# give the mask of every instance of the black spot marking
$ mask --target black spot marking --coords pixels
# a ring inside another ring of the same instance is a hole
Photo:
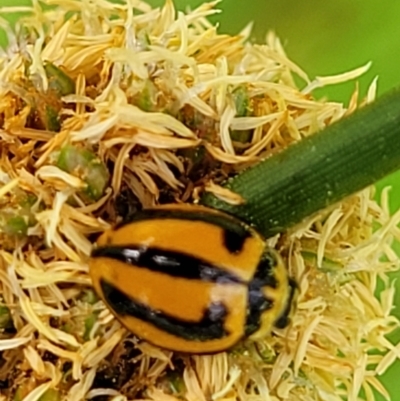
[[[148,306],[121,292],[114,286],[105,280],[101,280],[100,284],[106,301],[113,311],[120,316],[131,316],[151,324],[159,329],[171,334],[187,340],[206,341],[223,338],[229,334],[225,329],[224,325],[227,314],[227,307],[221,303],[211,303],[204,313],[201,321],[188,321],[176,318],[160,311],[152,309]]]
[[[224,231],[223,242],[224,240],[224,245],[228,250],[229,252],[234,253],[238,253],[242,250],[247,237],[242,235],[236,231],[233,231],[225,229]]]
[[[277,262],[273,254],[265,251],[258,265],[254,276],[252,280],[249,284],[248,295],[248,311],[246,323],[246,337],[257,331],[260,327],[261,323],[260,323],[262,314],[266,311],[272,308],[274,304],[273,300],[267,298],[264,294],[263,288],[270,287],[276,289],[279,283],[274,275],[274,272]]]
[[[276,320],[274,324],[276,328],[282,329],[288,326],[290,322],[289,314],[290,314],[295,294],[296,291],[298,287],[297,286],[296,282],[292,279],[290,278],[289,280],[290,292],[285,309],[280,317]]]
[[[100,247],[93,250],[92,257],[105,257],[120,261],[132,266],[148,269],[152,271],[167,274],[171,276],[193,280],[199,280],[223,284],[242,283],[241,278],[217,266],[208,262],[184,253],[155,248],[145,247],[138,245],[125,245],[123,246],[110,246]]]
[[[248,312],[246,322],[245,335],[249,336],[255,332],[260,329],[260,322],[262,314],[273,307],[273,301],[265,297],[265,296],[262,292],[262,288],[250,285],[249,289],[248,298]]]

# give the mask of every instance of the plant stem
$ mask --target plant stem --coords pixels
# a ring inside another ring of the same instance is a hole
[[[328,127],[322,131],[302,140],[279,153],[246,170],[240,174],[226,181],[223,185],[241,196],[246,202],[237,206],[231,205],[217,198],[210,193],[205,194],[201,200],[202,204],[227,212],[254,226],[267,238],[298,224],[305,218],[361,190],[400,168],[400,88],[392,92]]]

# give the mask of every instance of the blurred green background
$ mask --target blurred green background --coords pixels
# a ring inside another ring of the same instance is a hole
[[[372,61],[372,66],[368,73],[359,80],[361,97],[365,94],[369,84],[375,76],[379,76],[378,87],[378,96],[400,84],[400,1],[392,0],[338,0],[332,1],[302,0],[224,0],[218,6],[223,12],[212,18],[213,22],[219,22],[221,32],[235,33],[242,29],[250,20],[254,22],[253,39],[259,42],[263,41],[268,30],[274,30],[281,39],[289,57],[307,72],[312,80],[316,76],[331,75],[350,70]],[[346,104],[355,88],[355,81],[321,89],[313,93],[318,97],[325,97],[330,100],[341,101]],[[400,385],[397,380],[400,376],[400,361],[383,376],[383,382],[390,391],[393,401],[400,401]],[[400,208],[400,171],[377,184],[379,190],[388,185],[392,185],[391,200],[391,208],[393,212]],[[203,2],[198,0],[174,0],[178,9],[193,8]],[[23,5],[31,3],[27,0],[0,0],[0,6]],[[400,317],[400,280],[399,280],[395,314]],[[152,5],[163,5],[164,0],[148,0]]]

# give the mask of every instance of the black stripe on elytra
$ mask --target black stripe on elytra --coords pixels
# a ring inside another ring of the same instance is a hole
[[[275,266],[277,262],[273,255],[267,252],[265,252],[257,267],[255,274],[252,280],[249,284],[248,293],[248,311],[245,332],[247,337],[257,331],[260,327],[262,314],[273,307],[273,301],[265,296],[263,289],[267,287],[277,288],[278,282],[274,274]]]
[[[108,246],[95,248],[92,253],[92,257],[104,257],[120,261],[132,266],[148,269],[152,271],[167,274],[174,277],[212,282],[221,284],[238,283],[243,283],[240,277],[206,261],[187,254],[151,247],[146,247],[134,245],[126,245],[122,246]]]
[[[127,316],[131,316],[151,324],[159,329],[171,334],[187,340],[204,341],[223,338],[229,334],[224,327],[225,319],[227,315],[227,309],[223,303],[211,303],[205,311],[201,320],[195,322],[183,320],[153,309],[146,305],[137,301],[133,298],[128,296],[120,291],[114,286],[102,278],[100,284],[106,301],[116,314],[122,317]]]
[[[193,210],[156,209],[148,209],[137,212],[130,221],[121,223],[120,225],[117,225],[116,229],[131,223],[145,220],[172,219],[194,221],[201,221],[215,225],[221,228],[224,232],[224,246],[232,253],[237,253],[241,251],[247,238],[252,236],[251,232],[244,224],[232,217],[216,213],[210,213],[205,211]]]

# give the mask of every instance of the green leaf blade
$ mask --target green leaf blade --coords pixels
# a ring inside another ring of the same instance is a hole
[[[224,185],[241,196],[246,201],[241,205],[231,205],[208,193],[202,198],[201,203],[232,214],[253,225],[268,238],[299,223],[305,218],[361,190],[400,168],[400,90],[398,89],[370,104],[322,131],[302,140],[279,153],[265,160],[227,181]]]

